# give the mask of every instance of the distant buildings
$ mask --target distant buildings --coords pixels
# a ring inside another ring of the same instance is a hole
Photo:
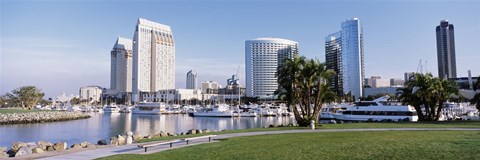
[[[391,78],[393,79],[390,79],[390,86],[395,87],[397,87],[404,86],[405,80],[395,78]]]
[[[142,97],[150,97],[152,93],[161,90],[175,89],[175,44],[170,26],[165,25],[140,18],[139,18],[137,23],[133,40],[133,88],[133,100],[136,101],[143,100]]]
[[[132,45],[133,41],[130,39],[118,37],[114,46],[111,52],[111,70],[110,85],[110,89],[119,92],[132,92]]]
[[[90,85],[90,86],[81,87],[79,91],[79,95],[80,101],[86,101],[90,103],[95,102],[100,102],[102,94],[102,92],[103,88],[94,85]]]
[[[397,91],[400,87],[380,87],[378,88],[364,88],[364,97],[379,95],[396,95]]]
[[[294,53],[295,55],[298,50],[298,43],[290,40],[277,38],[259,38],[252,40],[247,40],[245,43],[245,55],[246,77],[246,97],[256,97],[269,96],[273,95],[274,91],[278,89],[277,77],[276,76],[277,67],[282,65],[283,61],[287,58],[292,58]]]
[[[195,71],[191,70],[188,73],[187,71],[186,78],[186,89],[197,89],[197,73]]]
[[[333,87],[338,93],[341,85],[343,94],[341,95],[350,93],[352,95],[357,99],[362,96],[363,80],[365,70],[364,65],[363,38],[363,30],[358,18],[352,18],[341,23],[341,31],[327,36],[325,45],[326,49],[326,60],[328,67],[337,71],[337,76],[332,78],[333,80]]]
[[[405,82],[403,83],[406,83],[410,81],[411,79],[411,77],[412,79],[415,74],[414,72],[405,72],[404,75],[404,80]]]
[[[449,24],[448,20],[441,20],[440,25],[436,27],[437,50],[438,68],[438,76],[441,78],[457,78],[456,65],[455,41],[454,34],[454,28],[453,24]]]
[[[203,94],[218,94],[218,89],[222,87],[221,86],[218,82],[212,81],[204,81],[203,83],[202,81],[202,85],[201,92]]]

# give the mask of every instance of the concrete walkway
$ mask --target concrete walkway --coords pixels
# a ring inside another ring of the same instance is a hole
[[[172,149],[185,147],[188,145],[184,142],[177,142],[179,143],[174,143],[172,148],[170,148],[169,144],[161,145],[154,147],[149,147],[148,152],[144,152],[144,148],[138,148],[137,145],[139,144],[134,144],[119,146],[109,147],[71,153],[43,158],[41,160],[56,160],[63,159],[61,160],[78,159],[92,159],[104,157],[119,154],[148,154],[155,153]],[[292,130],[270,131],[251,132],[237,133],[217,135],[211,143],[219,142],[215,140],[230,138],[235,137],[251,136],[262,135],[277,134],[298,133],[328,132],[350,132],[373,131],[480,131],[480,128],[374,128],[368,129],[327,129],[305,130]],[[208,143],[208,137],[203,139],[193,140],[189,141],[189,146],[197,145],[201,144]],[[60,152],[57,154],[61,154]]]

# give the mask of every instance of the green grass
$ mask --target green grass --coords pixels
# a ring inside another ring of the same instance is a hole
[[[29,110],[17,108],[3,108],[5,109],[0,109],[0,114],[16,113],[22,113],[35,112],[39,112],[43,110]]]
[[[407,122],[397,123],[393,122],[387,123],[355,123],[333,124],[323,124],[317,128],[324,129],[340,129],[361,128],[480,128],[480,121],[444,121],[442,122]]]
[[[192,146],[145,155],[118,155],[102,158],[107,160],[112,159],[224,159],[305,159],[470,159],[468,160],[480,159],[480,131],[383,131],[381,132],[354,132],[306,133],[267,135],[231,138],[220,142]]]

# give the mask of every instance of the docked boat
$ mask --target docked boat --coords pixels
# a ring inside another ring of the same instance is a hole
[[[228,105],[222,104],[220,105],[216,105],[210,108],[205,108],[205,109],[194,112],[191,114],[195,117],[233,117],[234,115],[232,110],[230,110]]]
[[[120,109],[119,107],[114,104],[110,104],[112,105],[108,105],[102,110],[106,113],[119,113]]]
[[[349,104],[339,103],[334,103],[332,104],[327,105],[323,107],[322,108],[320,114],[320,120],[331,120],[335,119],[334,115],[332,114],[338,113],[347,109],[348,105]]]
[[[125,113],[131,113],[132,111],[132,107],[130,106],[124,106],[120,108],[122,109],[118,112]]]
[[[234,111],[233,116],[238,117],[256,117],[257,115],[257,113],[253,111],[249,110],[251,111],[247,111],[235,112]]]
[[[347,107],[345,110],[340,110],[335,113],[332,113],[336,120],[349,121],[417,121],[418,119],[417,113],[413,106],[407,105],[400,105],[400,103],[396,102],[387,101],[389,96],[384,96],[372,101],[364,101],[355,103],[355,105]]]
[[[166,106],[165,103],[157,102],[140,102],[142,103],[138,103],[132,111],[133,114],[147,114],[158,115],[164,113],[165,111]]]

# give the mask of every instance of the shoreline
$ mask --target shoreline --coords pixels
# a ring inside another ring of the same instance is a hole
[[[54,111],[43,111],[42,112],[38,112],[16,113],[6,113],[0,114],[0,125],[8,125],[38,123],[54,122],[65,121],[75,120],[82,119],[90,118],[91,116],[90,115],[79,112]]]

